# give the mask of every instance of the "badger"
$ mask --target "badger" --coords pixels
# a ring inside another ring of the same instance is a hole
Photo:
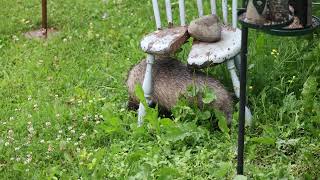
[[[216,96],[216,100],[209,104],[209,106],[220,111],[225,115],[228,125],[230,126],[232,119],[233,108],[232,102],[232,98],[230,94],[219,81],[213,78],[208,76],[204,73],[200,71],[196,71],[188,67],[180,61],[170,57],[156,57],[153,66],[152,78],[153,80],[153,91],[151,99],[152,102],[158,104],[159,108],[165,110],[162,112],[169,112],[175,106],[181,95],[185,94],[189,86],[195,86],[200,88],[205,86],[209,88],[215,92]],[[146,60],[142,60],[139,64],[135,65],[128,73],[127,84],[129,96],[129,101],[128,106],[132,109],[137,109],[139,104],[138,99],[135,95],[135,86],[138,84],[143,84],[144,76],[146,68]],[[203,107],[201,103],[197,103],[199,107]]]

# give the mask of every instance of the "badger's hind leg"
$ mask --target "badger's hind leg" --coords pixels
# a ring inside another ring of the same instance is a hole
[[[128,110],[135,111],[137,111],[139,108],[139,102],[134,99],[135,98],[129,97],[129,98],[127,106]],[[168,118],[171,118],[172,116],[172,115],[171,111],[170,111],[163,107],[159,106],[158,107],[158,111],[160,116]],[[157,104],[153,102],[152,101],[149,107],[154,108],[158,105]]]
[[[130,97],[129,98],[127,106],[128,109],[134,111],[138,110],[139,106],[139,102],[137,102],[134,98]]]

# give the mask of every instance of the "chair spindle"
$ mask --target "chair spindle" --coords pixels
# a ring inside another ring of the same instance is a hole
[[[223,20],[224,24],[227,24],[228,22],[228,5],[227,0],[222,0],[222,6]]]
[[[180,22],[181,26],[185,26],[186,25],[185,14],[185,5],[184,0],[179,0],[179,4],[180,18]]]
[[[215,15],[216,15],[216,10],[217,12],[216,7],[216,0],[210,0],[211,8],[211,13]]]
[[[152,0],[153,7],[154,13],[156,24],[157,29],[161,29],[161,21],[158,2],[157,0]]]
[[[204,13],[203,8],[203,4],[202,0],[197,0],[198,13],[199,17],[202,17]]]
[[[172,9],[170,0],[165,0],[166,10],[168,24],[171,25],[173,22],[172,13]]]
[[[232,0],[232,26],[233,28],[237,28],[237,22],[238,18],[237,13],[237,9],[238,5],[237,0]]]

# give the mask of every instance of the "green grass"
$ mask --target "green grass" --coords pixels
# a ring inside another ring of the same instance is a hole
[[[73,1],[49,1],[49,17],[50,25],[58,29],[60,34],[47,41],[25,39],[23,33],[32,29],[37,29],[40,24],[40,0],[18,1],[2,0],[0,17],[0,179],[75,179],[81,177],[87,179],[99,179],[104,177],[108,179],[170,179],[174,178],[187,179],[232,179],[236,175],[237,110],[235,114],[230,136],[218,130],[210,131],[202,126],[197,127],[191,122],[172,121],[165,119],[158,123],[155,110],[150,110],[148,123],[142,128],[136,128],[136,113],[127,110],[127,92],[125,84],[127,73],[131,67],[145,57],[139,47],[139,42],[144,34],[154,29],[151,2],[146,0],[140,1],[130,0],[88,1],[83,0]],[[245,161],[245,176],[255,179],[287,178],[291,179],[298,178],[315,179],[319,178],[320,168],[320,54],[319,32],[312,37],[294,38],[281,38],[250,30],[249,74],[249,103],[253,110],[255,125],[247,129]],[[231,90],[231,82],[225,67],[219,66],[210,72]],[[188,13],[195,15],[194,3],[187,2]],[[185,60],[187,51],[181,51],[178,57]],[[107,19],[102,19],[103,13],[107,13]],[[316,9],[315,14],[320,15],[320,11]],[[173,8],[179,7],[174,3]],[[274,49],[276,53],[271,54]]]

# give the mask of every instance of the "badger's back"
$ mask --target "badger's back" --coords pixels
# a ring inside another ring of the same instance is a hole
[[[156,59],[153,67],[153,71],[152,75],[153,79],[153,88],[152,101],[169,110],[175,105],[180,95],[186,92],[188,86],[195,84],[197,86],[205,86],[205,85],[214,90],[217,96],[217,100],[212,103],[213,107],[218,109],[226,114],[228,121],[232,120],[231,119],[232,111],[232,100],[229,93],[225,89],[218,81],[211,77],[206,76],[203,72],[194,72],[187,68],[187,66],[177,60],[170,58],[166,58],[162,59]],[[128,88],[130,97],[133,101],[138,102],[134,92],[135,86],[140,83],[142,85],[146,67],[146,61],[144,60],[132,68],[132,70],[129,73],[127,83]]]

